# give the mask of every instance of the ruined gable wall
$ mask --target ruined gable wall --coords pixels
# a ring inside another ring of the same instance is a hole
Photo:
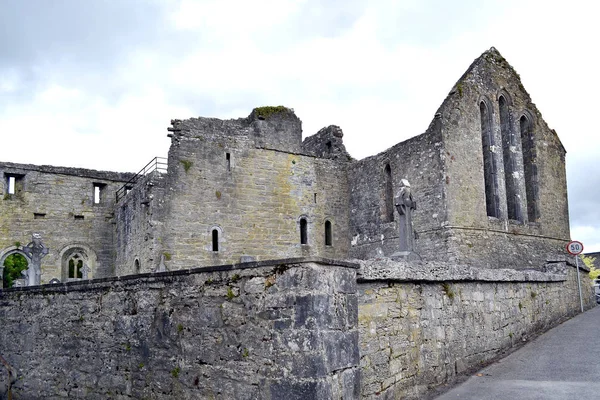
[[[350,190],[350,216],[352,243],[351,256],[362,259],[389,256],[398,250],[398,213],[394,208],[394,220],[389,223],[386,219],[386,164],[390,165],[394,197],[400,186],[400,180],[405,178],[410,182],[412,191],[417,207],[413,215],[413,224],[419,238],[415,241],[416,250],[425,260],[443,258],[446,252],[445,238],[436,230],[446,218],[446,209],[441,158],[442,144],[437,120],[433,121],[427,132],[397,145],[377,155],[352,163],[349,172]]]
[[[53,278],[62,279],[60,252],[69,246],[82,245],[92,250],[97,257],[92,275],[98,277],[112,275],[114,263],[113,210],[115,191],[133,175],[81,169],[6,163],[0,163],[0,253],[13,248],[17,242],[23,247],[31,241],[31,234],[36,231],[42,234],[43,242],[49,249],[49,254],[42,259],[42,269],[41,282],[46,283]],[[8,175],[17,175],[22,177],[17,186],[17,194],[8,195]],[[93,183],[104,184],[101,203],[94,204]],[[37,219],[33,213],[39,214]]]
[[[564,159],[565,152],[555,132],[549,129],[523,87],[517,74],[495,49],[491,49],[475,62],[454,88],[440,109],[444,146],[445,179],[447,183],[448,207],[447,235],[451,236],[449,260],[484,265],[489,268],[496,268],[499,264],[515,268],[540,268],[547,259],[563,253],[564,244],[569,240],[569,232]],[[502,94],[508,99],[510,126],[515,136],[515,163],[518,176],[516,189],[523,221],[508,219],[507,198],[498,98]],[[491,127],[496,144],[495,153],[497,168],[500,218],[488,217],[486,210],[480,107],[482,100],[487,103],[491,112]],[[525,114],[532,119],[535,145],[539,187],[539,220],[530,222],[527,213],[527,190],[524,177],[524,164],[519,119]]]
[[[255,140],[257,133],[243,120],[225,121],[199,118],[178,122],[173,129],[172,145],[169,154],[169,168],[166,185],[164,251],[167,255],[166,266],[171,269],[202,265],[211,265],[240,262],[240,256],[248,256],[258,260],[317,255],[330,258],[346,258],[348,251],[348,200],[346,163],[260,147]],[[300,219],[303,215],[308,220],[308,245],[300,245]],[[324,239],[325,220],[332,222],[333,246],[325,246]],[[219,238],[218,251],[213,251],[212,232],[216,228]],[[268,125],[270,121],[259,121]]]

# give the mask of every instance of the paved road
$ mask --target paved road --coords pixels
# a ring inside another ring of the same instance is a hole
[[[571,319],[537,338],[512,354],[480,371],[481,376],[472,376],[467,381],[438,397],[434,400],[575,400],[600,399],[600,305]]]

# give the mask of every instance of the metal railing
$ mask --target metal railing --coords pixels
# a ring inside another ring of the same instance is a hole
[[[122,198],[126,196],[129,191],[133,188],[140,178],[152,172],[157,171],[160,173],[167,173],[167,158],[163,157],[156,157],[153,159],[128,181],[116,192],[116,202],[118,203]]]

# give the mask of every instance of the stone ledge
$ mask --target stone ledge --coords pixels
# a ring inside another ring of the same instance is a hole
[[[87,280],[73,281],[63,283],[42,285],[25,287],[15,287],[7,289],[0,289],[0,296],[4,293],[33,292],[40,292],[44,293],[57,292],[67,292],[73,290],[91,290],[108,286],[104,284],[113,284],[117,282],[125,282],[138,280],[142,280],[154,282],[159,281],[170,281],[172,277],[198,274],[202,273],[235,271],[238,270],[277,266],[282,264],[290,266],[294,264],[315,263],[328,266],[334,266],[355,269],[360,269],[359,264],[352,262],[316,257],[307,257],[305,258],[291,258],[271,260],[258,261],[243,263],[202,267],[169,271],[150,273],[145,273]]]
[[[386,258],[374,260],[354,260],[361,265],[357,278],[359,282],[384,280],[401,281],[420,281],[427,282],[450,281],[474,281],[497,282],[561,282],[567,279],[566,274],[559,274],[530,270],[498,269],[483,269],[462,265],[457,265],[441,262],[417,262],[395,261]]]

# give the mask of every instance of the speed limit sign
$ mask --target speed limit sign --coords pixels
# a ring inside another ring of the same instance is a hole
[[[578,241],[572,241],[568,243],[566,248],[568,252],[572,255],[577,255],[583,252],[584,247],[582,243]]]

